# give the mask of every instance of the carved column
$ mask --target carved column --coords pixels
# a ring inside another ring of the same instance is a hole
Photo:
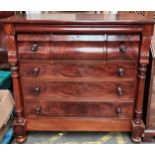
[[[12,24],[4,24],[3,27],[5,35],[5,39],[7,44],[8,58],[8,60],[11,66],[12,79],[13,87],[13,93],[15,101],[15,108],[16,116],[13,124],[15,137],[17,142],[20,143],[24,142],[26,139],[26,121],[23,116],[23,107],[22,103],[20,87],[19,74],[18,58],[16,49],[15,36],[14,32],[14,28]]]
[[[144,97],[145,81],[146,76],[147,66],[149,62],[149,51],[150,47],[151,37],[153,33],[153,25],[145,25],[143,29],[141,44],[140,54],[138,70],[138,78],[137,93],[135,109],[135,114],[134,118],[132,122],[132,139],[133,141],[138,143],[141,142],[141,139],[144,132],[144,126],[145,128],[142,118],[143,101]]]

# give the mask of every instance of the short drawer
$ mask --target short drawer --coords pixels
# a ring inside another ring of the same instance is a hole
[[[25,112],[25,116],[30,118],[46,117],[95,117],[114,118],[132,118],[133,114],[133,110],[134,104],[131,102],[94,102],[89,102],[69,101],[61,101],[41,100],[25,100],[24,102]]]
[[[62,60],[105,60],[106,58],[106,42],[90,41],[53,41],[55,42],[51,42],[51,59]]]
[[[124,41],[119,42],[115,41],[117,42],[109,42],[111,41],[107,42],[107,60],[133,60],[137,61],[139,56],[139,42],[122,42]]]
[[[94,100],[107,100],[134,99],[135,90],[134,86],[135,88],[134,82],[101,82],[73,81],[46,81],[46,79],[38,81],[34,80],[28,80],[24,79],[26,80],[22,80],[22,85],[23,93],[25,98],[42,98],[65,99]]]
[[[26,62],[21,63],[20,68],[20,72],[23,77],[29,78],[43,78],[41,79],[47,78],[52,80],[71,79],[80,79],[105,80],[114,79],[112,80],[127,79],[135,79],[137,64],[138,63],[130,62],[113,62],[93,61],[54,61],[44,62],[38,61],[40,62]]]
[[[28,42],[18,42],[18,52],[20,59],[50,59],[50,42],[33,41],[32,42],[30,41],[31,42],[26,41]]]

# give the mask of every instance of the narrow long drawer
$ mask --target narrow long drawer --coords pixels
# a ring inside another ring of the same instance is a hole
[[[109,100],[114,99],[112,100],[129,99],[134,99],[135,89],[135,87],[134,82],[87,82],[71,81],[67,82],[61,81],[52,81],[54,82],[44,80],[40,81],[34,81],[36,80],[24,80],[22,81],[22,85],[23,93],[25,98],[42,98],[61,99],[67,99],[67,100],[71,99],[78,100],[105,100]]]
[[[21,63],[20,68],[20,72],[23,78],[28,78],[45,79],[58,80],[73,79],[100,80],[122,80],[126,79],[131,80],[135,80],[136,71],[137,65],[137,63],[131,62],[113,62],[93,61],[50,61],[46,62],[36,61],[34,62],[25,62]]]
[[[32,42],[36,41],[47,42],[51,40],[51,38],[50,34],[47,33],[47,34],[42,33],[44,34],[38,33],[40,34],[36,33],[32,34],[34,33],[31,33],[21,34],[23,33],[19,34],[17,34],[17,41],[20,42],[27,41],[25,42],[29,41],[28,42],[32,41]]]
[[[18,34],[17,37],[17,44],[19,56],[22,59],[46,59],[67,60],[71,60],[69,59],[78,60],[133,60],[138,61],[139,51],[140,36],[138,35],[123,35],[117,34],[113,35],[105,34],[96,34],[92,35],[80,34],[79,35],[75,34]]]
[[[42,117],[95,117],[114,118],[132,118],[133,114],[133,110],[134,104],[131,102],[119,102],[121,103],[113,102],[92,102],[66,101],[60,102],[60,101],[40,100],[25,100],[24,102],[25,112],[25,116],[30,118],[37,117],[37,118]]]

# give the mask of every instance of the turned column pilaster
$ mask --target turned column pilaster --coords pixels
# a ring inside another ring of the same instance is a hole
[[[151,40],[151,37],[153,33],[153,25],[145,25],[143,28],[142,36],[141,40],[141,44],[140,53],[138,64],[138,70],[137,87],[137,93],[135,107],[135,113],[134,118],[132,122],[132,140],[135,142],[140,142],[143,134],[144,133],[144,129],[145,127],[142,119],[143,105],[144,96],[145,82],[147,67],[147,66],[149,62],[149,52]]]
[[[5,35],[5,39],[7,47],[8,57],[8,62],[10,63],[11,67],[12,78],[13,90],[13,94],[15,101],[15,109],[16,115],[15,120],[13,125],[14,127],[14,133],[16,137],[17,142],[19,142],[20,143],[25,141],[26,139],[26,132],[25,134],[26,128],[26,121],[23,116],[23,106],[21,96],[20,83],[19,74],[18,57],[16,47],[15,37],[14,26],[13,24],[4,24],[3,27]]]

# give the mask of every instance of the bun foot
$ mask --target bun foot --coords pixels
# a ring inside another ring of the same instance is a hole
[[[142,138],[138,137],[137,138],[133,137],[131,138],[134,143],[141,143],[142,142]]]
[[[27,139],[27,136],[16,136],[16,142],[20,144],[24,143]]]

